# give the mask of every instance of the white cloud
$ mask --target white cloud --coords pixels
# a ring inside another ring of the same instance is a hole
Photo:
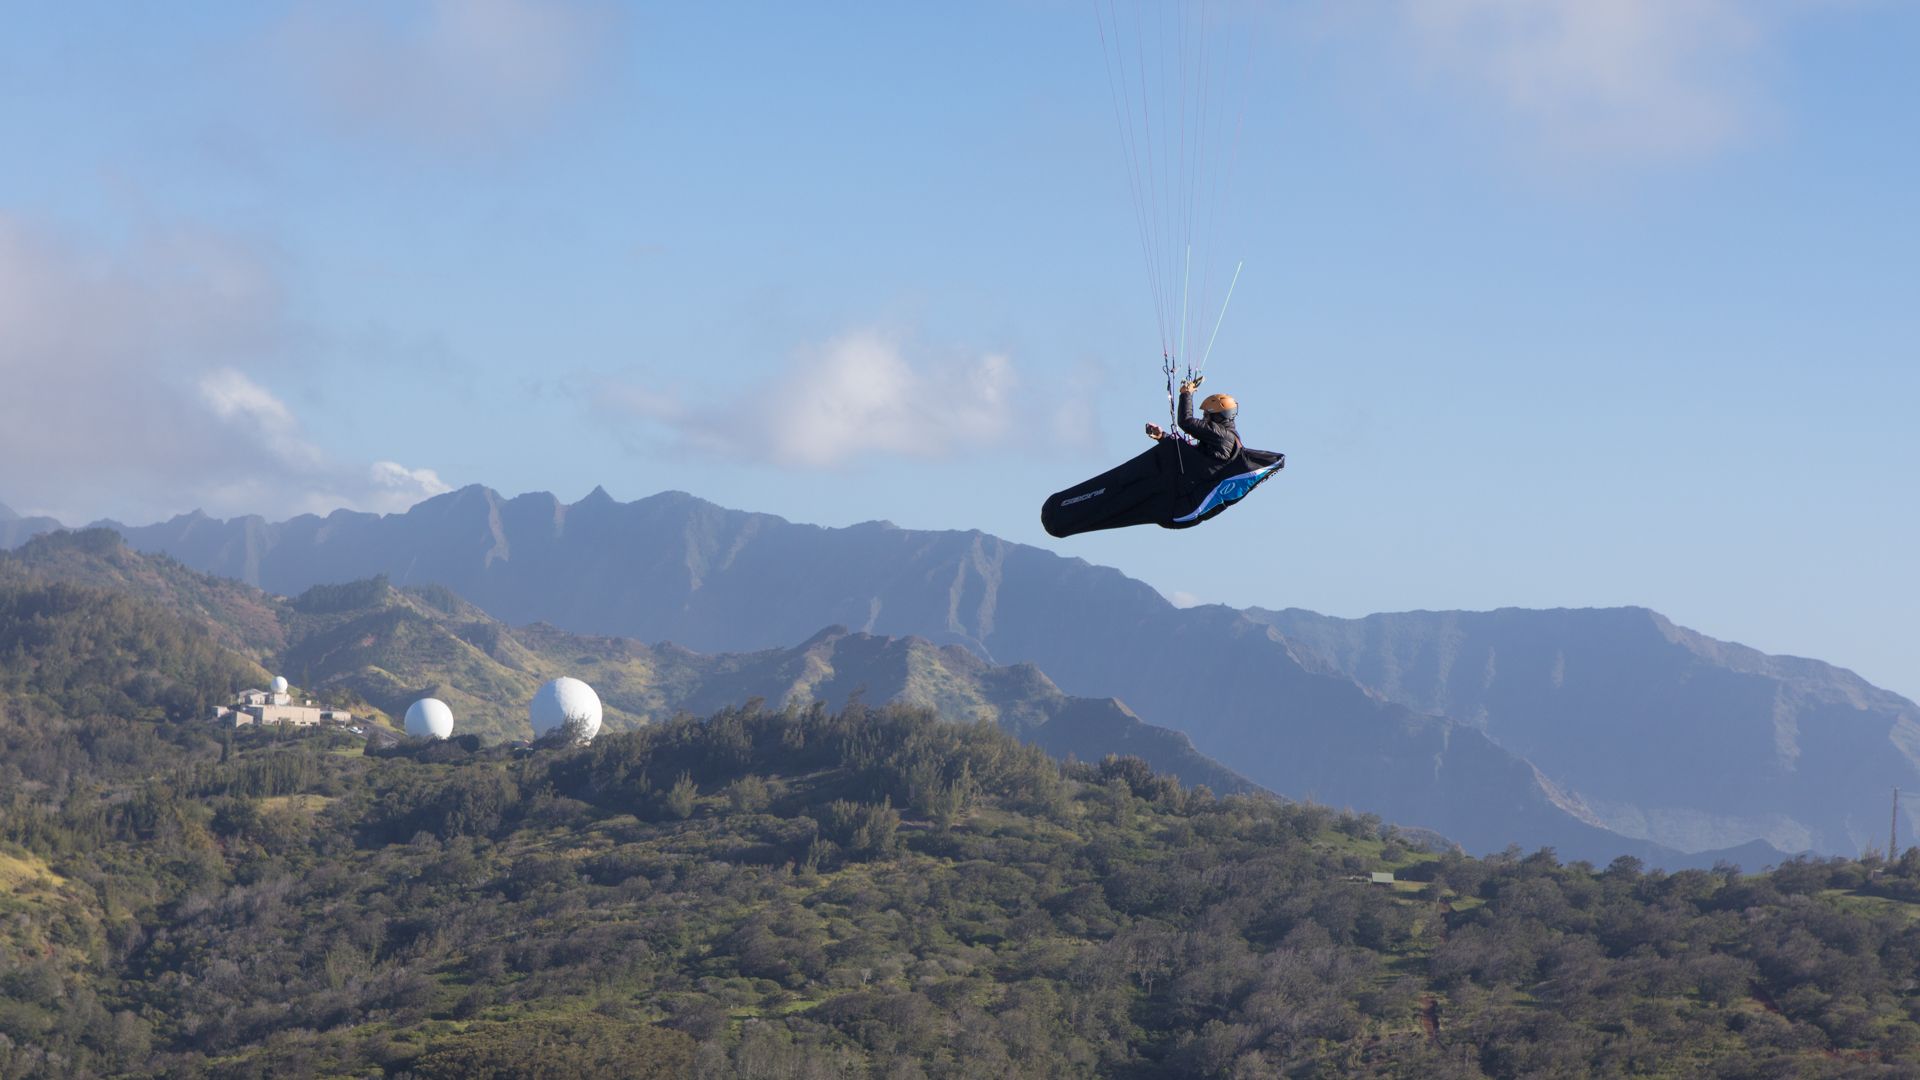
[[[770,451],[777,459],[805,466],[834,465],[868,452],[930,458],[945,457],[957,448],[995,442],[1007,431],[1014,377],[1008,357],[994,353],[968,359],[908,361],[898,342],[871,331],[851,334],[810,352],[754,406],[765,422]]]
[[[370,466],[368,477],[374,496],[372,509],[385,510],[404,509],[426,498],[452,490],[451,486],[442,480],[434,469],[422,468],[409,468],[393,461],[376,461]]]
[[[1783,17],[1823,0],[1390,0],[1381,4],[1349,4],[1341,0],[1322,0],[1317,9],[1331,25],[1396,41],[1426,78],[1452,84],[1490,106],[1530,144],[1560,156],[1624,160],[1677,159],[1710,155],[1750,134],[1766,104],[1755,63]]]
[[[912,349],[897,336],[874,330],[860,330],[797,352],[780,374],[741,389],[707,388],[700,401],[726,400],[725,407],[693,406],[673,394],[654,392],[629,383],[604,380],[590,391],[599,410],[668,433],[704,451],[791,468],[839,467],[872,456],[938,459],[1000,443],[1009,433],[1020,381],[1008,356],[998,353],[959,355]],[[1061,431],[1084,430],[1084,425],[1062,424]]]
[[[372,133],[437,144],[469,144],[512,137],[543,121],[581,89],[616,37],[620,14],[611,4],[560,0],[416,0],[410,3],[352,5],[312,0],[295,9],[279,29],[277,51],[314,102],[356,133]]]
[[[243,373],[229,367],[204,373],[197,382],[201,399],[215,417],[225,422],[232,432],[247,439],[277,463],[292,472],[315,472],[324,468],[324,455],[303,437],[294,415],[283,402]]]
[[[267,428],[290,423],[293,417],[284,404],[241,372],[230,369],[222,369],[204,374],[199,383],[202,397],[217,415],[224,419],[244,418],[253,422],[256,427]]]
[[[212,413],[264,455],[265,470],[245,483],[229,489],[232,496],[249,489],[257,493],[245,506],[277,502],[272,491],[259,489],[266,483],[291,484],[296,488],[292,506],[300,512],[325,513],[340,507],[386,512],[399,512],[426,498],[452,490],[431,468],[410,468],[394,461],[377,461],[368,466],[334,463],[304,436],[301,424],[286,403],[241,372],[226,367],[202,375],[198,384],[201,397]]]
[[[300,417],[260,379],[295,354],[297,338],[269,259],[230,238],[194,229],[144,237],[120,251],[91,247],[38,231],[0,214],[0,493],[13,502],[44,508],[73,523],[109,513],[138,521],[197,506],[215,513],[328,511],[342,506],[389,511],[448,488],[428,469],[337,461],[312,442]]]

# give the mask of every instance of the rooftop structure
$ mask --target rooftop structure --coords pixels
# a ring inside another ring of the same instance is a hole
[[[311,700],[295,703],[288,691],[288,682],[282,677],[275,677],[270,690],[248,689],[236,695],[232,705],[216,707],[212,717],[213,721],[228,723],[235,727],[270,724],[282,724],[297,727],[313,727],[324,723],[347,724],[354,718],[350,712],[331,708]]]

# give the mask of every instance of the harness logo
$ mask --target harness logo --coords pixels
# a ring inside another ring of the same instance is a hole
[[[1062,508],[1082,502],[1104,494],[1105,489],[1103,488],[1069,499],[1063,500],[1060,505]]]
[[[1209,511],[1231,505],[1246,497],[1256,487],[1281,467],[1282,461],[1252,471],[1227,478],[1218,483],[1196,509],[1190,513],[1174,519],[1176,523],[1183,523],[1199,519]]]

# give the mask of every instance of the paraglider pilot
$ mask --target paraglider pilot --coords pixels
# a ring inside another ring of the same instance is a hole
[[[1199,384],[1197,379],[1184,382],[1180,385],[1177,407],[1180,428],[1211,456],[1222,461],[1231,460],[1243,446],[1236,426],[1237,402],[1231,395],[1220,393],[1210,395],[1201,402],[1202,416],[1195,417],[1192,412],[1192,397]],[[1169,433],[1156,424],[1148,423],[1145,429],[1148,436],[1157,441],[1169,437]]]
[[[1212,394],[1201,403],[1202,416],[1193,415],[1193,394],[1200,380],[1194,379],[1180,385],[1176,413],[1181,433],[1166,432],[1153,423],[1145,426],[1156,446],[1117,467],[1049,497],[1042,505],[1042,525],[1051,536],[1064,537],[1092,531],[1151,524],[1170,529],[1183,529],[1205,522],[1245,498],[1253,489],[1284,466],[1284,454],[1245,447],[1236,428],[1237,402],[1227,394]]]

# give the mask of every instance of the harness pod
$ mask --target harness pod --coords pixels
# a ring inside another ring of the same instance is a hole
[[[1068,489],[1053,494],[1042,504],[1041,521],[1048,534],[1061,538],[1094,531],[1142,525],[1179,529],[1201,524],[1237,503],[1284,465],[1284,454],[1241,447],[1227,460],[1208,459],[1170,437],[1119,466]]]

